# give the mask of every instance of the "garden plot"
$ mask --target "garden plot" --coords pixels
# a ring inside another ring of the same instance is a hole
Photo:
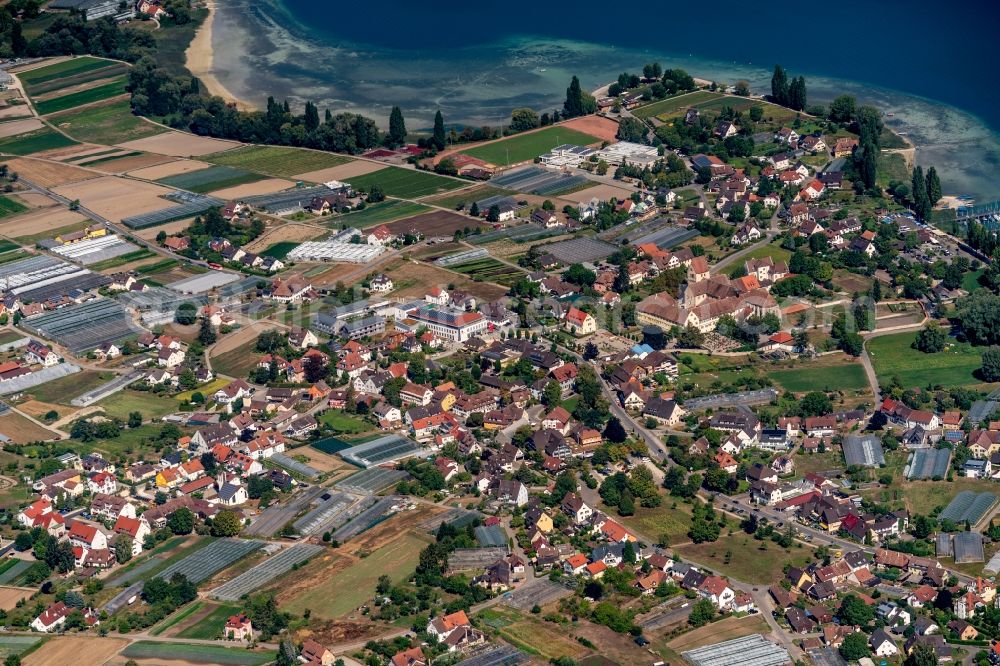
[[[216,573],[236,562],[264,545],[264,541],[223,538],[219,539],[207,546],[171,565],[159,573],[156,577],[168,580],[176,573],[182,574],[191,582],[196,584],[206,580]]]
[[[511,266],[490,257],[486,257],[467,262],[449,266],[449,269],[469,276],[477,280],[488,281],[510,286],[526,275],[522,269]]]
[[[181,132],[167,132],[154,136],[118,144],[122,148],[179,157],[196,157],[220,152],[241,145],[237,142],[228,141],[198,136]]]
[[[209,594],[217,599],[229,601],[237,601],[244,595],[251,593],[276,578],[288,572],[295,566],[305,561],[324,550],[323,546],[312,544],[296,544],[271,557],[222,585],[212,590]]]

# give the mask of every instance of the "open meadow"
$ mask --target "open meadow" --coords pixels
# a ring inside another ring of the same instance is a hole
[[[483,160],[488,163],[499,166],[511,165],[531,160],[559,145],[568,144],[587,146],[602,143],[600,138],[560,125],[519,134],[489,142],[462,150],[461,153]]]
[[[398,167],[389,167],[380,170],[357,176],[353,176],[346,179],[356,190],[367,191],[376,183],[381,187],[385,195],[408,199],[417,198],[468,186],[468,182],[423,171]]]
[[[351,163],[351,158],[333,153],[290,147],[249,145],[204,156],[204,159],[215,164],[233,167],[276,177],[288,178],[301,173]]]
[[[905,387],[923,387],[929,385],[938,385],[949,387],[979,385],[984,383],[973,374],[981,367],[981,350],[950,338],[944,351],[928,355],[911,347],[917,332],[906,332],[872,338],[866,343],[879,383],[890,380],[894,376],[899,376]]]

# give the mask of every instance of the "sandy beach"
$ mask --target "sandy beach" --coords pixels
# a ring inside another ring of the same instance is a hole
[[[189,47],[185,53],[186,65],[190,72],[200,80],[210,94],[217,95],[228,101],[235,102],[238,108],[242,110],[251,110],[255,107],[245,100],[236,96],[219,81],[214,72],[213,28],[215,20],[216,10],[215,0],[207,0],[206,4],[209,14],[196,33]]]

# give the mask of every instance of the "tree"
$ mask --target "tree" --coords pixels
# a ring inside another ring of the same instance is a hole
[[[864,627],[868,625],[874,617],[874,610],[858,597],[852,594],[848,594],[843,599],[838,614],[842,624]]]
[[[613,443],[621,443],[625,442],[628,436],[620,420],[613,415],[608,421],[602,436]]]
[[[946,335],[938,323],[932,321],[922,328],[918,333],[912,344],[913,348],[925,353],[937,353],[944,349],[946,341]]]
[[[859,632],[854,632],[845,637],[839,649],[840,655],[846,660],[850,662],[854,662],[865,657],[870,656],[867,633]]]
[[[181,507],[172,513],[169,517],[166,524],[168,529],[175,535],[184,535],[189,534],[193,531],[195,518],[193,512],[186,507]]]
[[[779,65],[775,65],[771,81],[771,98],[776,104],[783,105],[787,104],[789,93],[789,86],[787,76],[783,68]]]
[[[643,122],[636,118],[632,117],[625,117],[619,123],[616,138],[622,141],[627,141],[635,143],[643,143],[645,138],[647,127]]]
[[[942,190],[940,181],[935,166],[930,166],[926,175],[926,190],[929,203],[931,207],[937,204],[940,200],[942,196]]]
[[[807,104],[807,100],[806,85],[804,77],[800,76],[793,79],[789,85],[788,92],[788,97],[785,105],[795,110],[804,110]]]
[[[567,118],[572,118],[584,115],[584,101],[583,92],[578,77],[574,75],[571,80],[570,86],[568,87],[564,104],[564,116]]]
[[[917,644],[903,662],[903,666],[935,666],[938,662],[936,652],[932,646],[924,644]]]
[[[499,222],[500,212],[499,205],[494,204],[489,207],[486,218],[487,222]]]
[[[194,324],[197,318],[197,308],[195,304],[190,302],[185,302],[179,305],[175,313],[175,320],[178,324],[185,325],[190,325]]]
[[[378,183],[373,183],[368,190],[367,199],[368,203],[377,203],[385,200],[385,195],[381,185]]]
[[[440,108],[435,115],[433,129],[432,142],[435,148],[439,151],[443,150],[446,146],[446,136],[443,118]]]
[[[853,121],[857,107],[856,99],[852,95],[843,94],[834,99],[829,108],[829,119],[834,122],[846,124]]]
[[[395,148],[404,145],[406,140],[407,132],[402,112],[399,106],[393,106],[389,118],[389,130],[385,138],[386,145],[391,148]]]
[[[210,533],[214,536],[234,536],[238,535],[242,527],[239,517],[232,511],[225,510],[218,513],[213,520]]]
[[[119,534],[116,539],[115,550],[115,558],[118,563],[122,564],[129,561],[133,555],[133,539],[127,534]]]
[[[559,383],[555,380],[551,380],[546,385],[543,392],[542,401],[547,407],[552,408],[560,405],[562,396],[562,389]]]
[[[127,423],[129,428],[136,428],[141,426],[143,422],[143,417],[141,412],[137,411],[129,412]]]
[[[982,377],[985,381],[990,382],[1000,381],[1000,347],[993,346],[986,350],[982,356],[982,364],[981,371]]]
[[[832,405],[828,396],[822,392],[811,392],[802,398],[799,404],[800,410],[804,416],[818,416],[830,413],[832,410]]]
[[[540,121],[538,114],[533,109],[527,108],[516,108],[511,113],[511,118],[510,129],[516,132],[521,132],[533,129],[539,127]]]
[[[929,217],[930,211],[930,204],[926,185],[927,183],[922,169],[919,165],[913,170],[911,182],[911,197],[913,201],[913,206],[914,212],[919,220],[924,221]]]
[[[715,606],[709,599],[701,599],[693,604],[688,620],[689,624],[695,627],[700,627],[712,621],[715,615]]]
[[[202,316],[198,337],[198,342],[207,347],[215,342],[217,338],[217,335],[208,316]]]

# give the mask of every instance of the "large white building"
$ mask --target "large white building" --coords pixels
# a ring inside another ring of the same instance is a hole
[[[428,306],[422,306],[408,313],[408,319],[414,320],[417,326],[424,326],[435,335],[440,338],[457,342],[464,342],[487,330],[489,326],[488,320],[479,312],[468,312],[451,308]]]

